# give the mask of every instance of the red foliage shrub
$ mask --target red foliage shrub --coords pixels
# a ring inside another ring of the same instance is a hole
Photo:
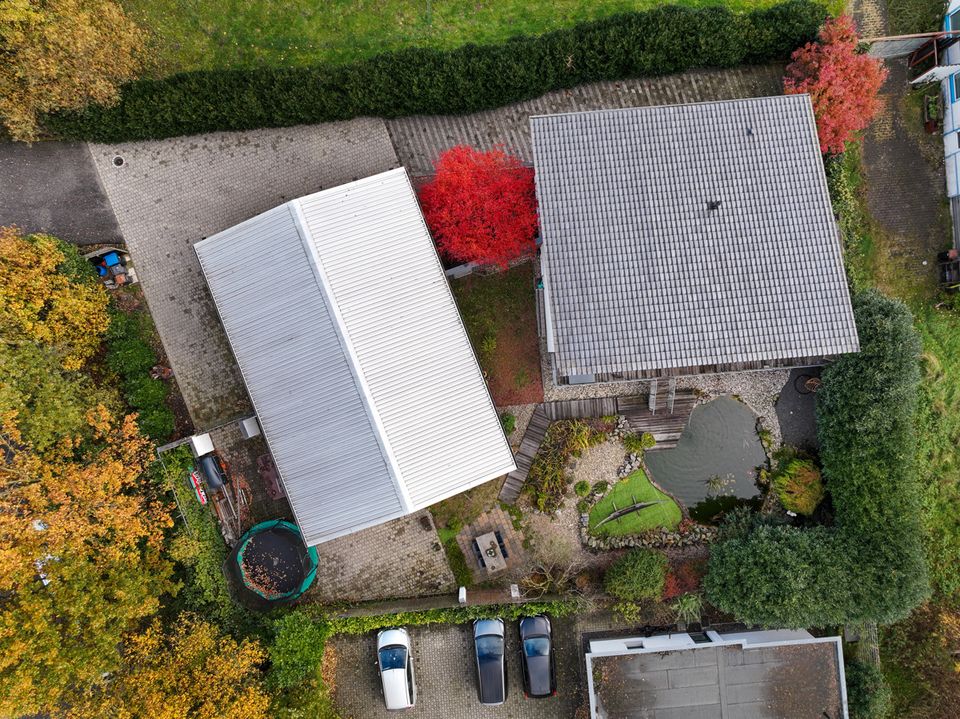
[[[702,580],[706,572],[705,562],[701,560],[687,560],[671,565],[666,576],[662,597],[665,601],[674,599],[682,595],[699,591]]]
[[[535,235],[537,228],[537,210],[532,169],[523,167],[517,157],[506,154],[501,147],[483,153],[469,146],[456,146],[442,154],[436,164],[436,177],[420,190],[420,200],[426,221],[442,254],[456,261],[505,266],[516,257],[535,252]]]
[[[857,52],[858,37],[853,20],[848,16],[844,15],[827,21],[820,30],[817,42],[808,43],[794,52],[784,78],[784,93],[789,94],[810,93],[815,113],[821,151],[826,154],[838,154],[843,152],[845,144],[856,132],[867,127],[879,108],[878,94],[887,74],[881,60]]]

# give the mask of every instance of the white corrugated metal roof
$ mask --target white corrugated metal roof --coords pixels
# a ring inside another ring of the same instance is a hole
[[[401,168],[293,201],[197,244],[196,250],[306,543],[313,545],[414,511],[513,470],[514,462],[405,171]]]

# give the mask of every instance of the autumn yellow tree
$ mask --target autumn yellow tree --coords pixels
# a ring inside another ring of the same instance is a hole
[[[68,261],[60,242],[51,236],[39,234],[25,236],[16,228],[3,226],[0,230],[0,340],[13,346],[27,342],[41,344],[58,353],[65,369],[79,369],[99,347],[102,335],[109,322],[107,311],[108,298],[104,289],[99,283],[76,277],[58,270]]]
[[[164,531],[172,523],[167,508],[153,493],[143,474],[149,457],[149,445],[139,434],[133,417],[117,420],[102,405],[87,412],[88,433],[64,439],[42,455],[27,444],[17,424],[18,412],[8,409],[3,413],[0,431],[0,506],[0,669],[0,717],[51,711],[72,689],[97,683],[102,675],[119,667],[119,645],[123,634],[160,609],[159,596],[172,589],[169,562],[161,555]]]
[[[119,84],[135,77],[141,65],[140,56],[146,35],[124,12],[120,4],[111,0],[3,0],[0,4],[0,97],[0,117],[13,139],[31,141],[39,134],[39,117],[42,113],[63,109],[78,109],[90,102],[109,103],[117,100]]]
[[[247,640],[240,642],[220,633],[215,626],[190,614],[182,614],[166,634],[156,620],[144,632],[131,636],[125,644],[122,666],[107,681],[73,702],[66,716],[74,719],[266,719],[270,700],[262,685],[260,667],[267,655],[258,643]]]

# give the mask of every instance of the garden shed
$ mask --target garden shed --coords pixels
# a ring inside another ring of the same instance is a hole
[[[557,383],[597,382],[740,370],[815,365],[832,356],[860,349],[843,264],[839,232],[832,211],[810,98],[804,94],[718,102],[535,116],[531,121],[542,244],[542,328]]]
[[[406,173],[402,168],[296,199],[197,243],[196,252],[304,540],[309,547],[410,513],[514,470],[513,458]]]

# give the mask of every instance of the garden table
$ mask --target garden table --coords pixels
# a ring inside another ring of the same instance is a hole
[[[479,550],[485,567],[489,575],[507,568],[506,561],[501,551],[495,532],[492,531],[475,538],[474,542]]]

